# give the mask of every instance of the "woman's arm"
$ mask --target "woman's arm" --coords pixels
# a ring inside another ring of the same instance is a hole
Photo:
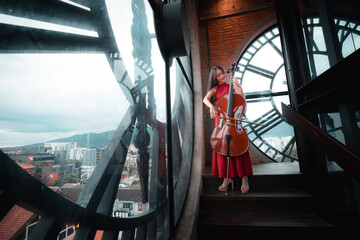
[[[216,90],[216,86],[215,88],[212,88],[206,95],[203,100],[203,103],[210,108],[210,116],[211,118],[215,118],[217,115],[217,111],[218,113],[216,106],[213,105],[210,101],[211,97],[215,94]]]

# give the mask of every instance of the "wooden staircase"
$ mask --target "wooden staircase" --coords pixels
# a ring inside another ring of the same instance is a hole
[[[205,168],[203,172],[203,188],[200,201],[197,234],[198,239],[300,239],[304,239],[304,237],[318,236],[327,237],[331,240],[335,233],[333,225],[316,215],[312,205],[312,196],[303,191],[303,178],[296,167],[296,163],[258,163],[253,164],[254,176],[249,177],[250,187],[250,192],[246,194],[242,194],[240,190],[241,182],[241,178],[235,179],[235,191],[226,194],[217,190],[217,187],[222,183],[222,179],[212,175],[210,168]]]

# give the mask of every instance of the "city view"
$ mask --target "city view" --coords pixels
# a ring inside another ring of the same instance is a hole
[[[79,135],[59,140],[73,139],[77,138],[78,142],[72,142],[54,141],[24,146],[5,148],[0,149],[29,174],[45,185],[64,196],[75,202],[85,184],[101,160],[108,143],[115,131],[110,131],[105,133],[95,134],[87,134]],[[145,211],[148,209],[148,203],[142,203],[139,177],[136,159],[138,154],[137,148],[132,143],[129,147],[117,195],[114,203],[112,217],[127,217],[136,215]],[[65,226],[61,235],[71,234],[75,233],[75,226]],[[24,234],[28,234],[38,221],[38,216],[28,227]],[[94,143],[99,144],[96,147]]]
[[[85,183],[100,160],[114,131],[111,131],[98,134],[90,134],[76,135],[72,137],[56,140],[49,142],[17,147],[1,148],[8,156],[26,170],[37,179],[41,181],[46,185],[60,187],[64,184],[69,183],[81,184]],[[130,186],[138,182],[138,176],[136,163],[137,149],[134,145],[130,145],[125,164],[121,184],[122,187]],[[65,140],[78,140],[76,141],[63,141]]]

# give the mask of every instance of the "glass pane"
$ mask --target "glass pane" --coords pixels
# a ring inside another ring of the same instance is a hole
[[[319,7],[316,1],[304,0],[298,0],[300,15],[302,20],[304,39],[308,57],[309,67],[312,73],[311,79],[313,79],[325,71],[330,68],[328,52],[329,51],[326,47],[326,44],[332,46],[328,49],[334,49],[334,51],[341,51],[343,57],[345,58],[359,48],[360,44],[359,20],[348,12],[356,11],[357,7],[357,3],[353,2],[329,1],[322,3],[329,6],[329,16],[333,16],[333,19],[319,19]],[[330,26],[334,22],[335,33],[339,43],[334,46],[333,41],[324,38],[324,32],[330,34],[332,25],[328,28],[324,27],[324,22],[328,22]],[[340,59],[335,59],[335,61],[341,61],[341,56]]]
[[[77,183],[89,176],[100,159],[102,154],[124,114],[128,104],[114,77],[104,54],[1,54],[0,59],[0,87],[1,99],[0,104],[2,111],[0,122],[0,146],[3,151],[9,153],[12,159],[23,164],[28,164],[36,168],[36,177],[48,185],[62,186],[65,182]]]
[[[153,21],[152,9],[147,1],[116,1],[110,0],[106,2],[112,27],[119,51],[111,53],[94,53],[85,46],[79,46],[77,52],[56,53],[42,49],[34,49],[32,54],[0,54],[0,105],[2,112],[0,119],[0,148],[32,175],[49,186],[62,186],[66,183],[86,184],[97,165],[101,163],[116,130],[124,128],[121,122],[126,118],[125,114],[135,103],[150,112],[147,116],[136,116],[133,133],[123,170],[118,193],[113,208],[113,217],[130,217],[167,203],[166,191],[167,187],[166,170],[165,121],[166,117],[165,98],[165,66],[157,44]],[[164,218],[159,222],[157,230],[163,229],[161,235],[167,238],[169,226],[163,225],[168,217],[167,210],[158,216]],[[18,24],[20,20],[1,14],[0,23]],[[70,33],[98,38],[97,32],[92,31],[84,33],[75,29]],[[27,27],[42,28],[37,22],[21,19]],[[62,26],[52,26],[52,30],[58,31]],[[29,49],[18,49],[17,52],[25,52]],[[155,177],[149,177],[149,173],[154,173]]]
[[[267,77],[261,76],[263,75],[259,75],[259,73],[255,73],[251,71],[245,71],[243,78],[242,85],[244,91],[251,92],[268,90],[270,88],[271,80]],[[256,79],[256,83],[255,85],[255,81],[252,80],[255,79]]]
[[[80,19],[65,11],[53,19],[45,10],[19,9],[35,18],[41,18],[43,22],[0,14],[0,23],[42,29],[38,37],[37,31],[31,32],[31,36],[14,29],[14,41],[9,44],[9,54],[0,54],[0,105],[2,112],[0,119],[0,148],[25,166],[29,173],[49,186],[76,183],[79,187],[88,190],[103,177],[107,178],[113,169],[103,168],[105,164],[115,165],[121,182],[109,182],[116,194],[114,203],[100,200],[113,207],[112,216],[125,218],[156,209],[156,218],[151,221],[147,234],[155,238],[169,239],[169,213],[167,167],[167,127],[174,131],[176,140],[174,146],[176,155],[175,188],[175,217],[179,218],[188,185],[192,158],[193,136],[193,125],[188,123],[193,121],[193,99],[190,58],[181,59],[183,73],[175,60],[170,71],[171,87],[170,112],[166,112],[165,65],[157,43],[152,9],[148,0],[107,0],[97,2],[90,7],[81,7],[91,19]],[[25,47],[11,51],[20,45],[17,40],[26,41]],[[172,117],[172,124],[166,122],[168,116]],[[50,24],[44,21],[54,21],[62,24]],[[73,41],[74,34],[81,41]],[[64,1],[65,4],[74,4],[69,1]],[[70,19],[61,19],[65,15]],[[78,27],[84,25],[82,31]],[[29,44],[32,40],[37,44]]]
[[[340,20],[341,19],[336,19],[334,20],[338,30],[338,37],[339,41],[342,46],[342,53],[344,57],[346,57],[355,51],[360,47],[360,29],[358,21],[354,19],[348,19],[348,21]]]
[[[319,18],[310,18],[306,21],[302,21],[303,25],[303,28],[308,31],[304,31],[304,37],[308,58],[308,60],[312,74],[311,75],[312,79],[319,75],[330,67],[329,60],[326,52],[326,48],[325,41],[322,29],[319,24]]]
[[[287,83],[284,66],[283,63],[278,70],[277,74],[275,76],[274,80],[272,84],[272,91],[275,92],[284,92],[288,91]]]
[[[261,66],[264,69],[273,72],[275,72],[278,67],[283,63],[283,59],[281,55],[277,54],[276,50],[274,49],[274,45],[273,45],[269,43],[265,43],[267,44],[263,45],[256,55],[254,56],[250,62],[251,65]],[[270,62],[268,57],[267,59],[267,56],[272,56],[271,60]]]
[[[345,144],[345,141],[343,132],[341,128],[342,124],[341,122],[340,115],[337,111],[336,113],[324,113],[318,114],[318,118],[320,123],[320,127],[324,130],[330,135],[335,138],[342,143]]]
[[[314,24],[312,24],[311,27],[310,31],[312,32],[313,45],[312,50],[315,51],[324,52],[326,51],[326,47],[323,33],[322,28],[318,26],[320,25]],[[315,22],[317,21],[312,21]],[[316,20],[315,18],[314,20]]]
[[[250,121],[258,119],[261,119],[264,113],[265,113],[272,110],[272,104],[268,101],[264,102],[260,102],[248,103],[247,106],[246,116]]]
[[[331,11],[333,12],[335,25],[336,25],[338,39],[342,48],[343,57],[347,57],[350,54],[355,51],[359,48],[359,22],[358,18],[354,16],[351,12],[358,11],[359,6],[357,2],[351,1],[347,2],[339,1],[330,1],[329,3]]]
[[[239,78],[246,97],[247,104],[246,119],[252,122],[267,124],[269,126],[261,126],[254,124],[243,124],[247,131],[250,140],[265,154],[276,161],[285,161],[285,159],[297,160],[297,155],[295,143],[289,144],[295,135],[292,127],[284,121],[281,115],[281,103],[289,104],[287,83],[278,28],[274,27],[266,31],[257,38],[254,42],[249,45],[240,58],[238,62],[239,70],[235,76]]]
[[[277,110],[281,113],[282,113],[282,109],[281,104],[283,103],[287,105],[291,104],[290,103],[288,96],[276,96],[278,97],[273,97],[273,101],[275,105]],[[290,125],[288,126],[292,128]]]
[[[116,201],[114,205],[113,212],[121,211],[122,204],[129,202],[133,204],[134,208],[128,214],[135,215],[141,213],[151,208],[155,208],[167,202],[166,191],[167,187],[166,170],[166,145],[165,135],[166,109],[165,86],[165,65],[158,47],[155,32],[153,21],[153,13],[149,4],[147,1],[121,1],[107,0],[110,18],[123,61],[122,65],[127,71],[128,81],[119,83],[125,95],[132,88],[138,88],[139,90],[137,94],[131,96],[130,102],[145,108],[150,112],[150,116],[137,116],[134,132],[129,149]],[[167,213],[164,212],[159,215],[164,218],[158,222],[158,230],[162,230],[157,234],[164,234],[165,228],[164,221],[167,217]],[[120,73],[118,79],[123,77]],[[137,199],[131,196],[137,196]]]
[[[339,112],[334,112],[336,113],[322,113],[318,114],[318,119],[320,124],[320,128],[327,132],[329,135],[335,138],[342,143],[345,144],[345,141],[343,132],[341,128],[342,125],[340,116]],[[325,156],[326,160],[327,158],[326,164],[327,162],[328,171],[342,171],[341,167],[335,162],[332,160],[326,155]]]
[[[188,123],[194,123],[193,114],[193,99],[191,87],[187,81],[177,61],[173,63],[172,69],[176,72],[176,76],[171,76],[172,82],[176,83],[176,87],[172,88],[174,95],[174,101],[172,111],[172,130],[173,170],[174,196],[175,222],[179,219],[183,203],[184,203],[189,181],[193,148],[193,125]],[[179,60],[182,61],[183,57]]]
[[[325,71],[330,68],[330,63],[329,65],[328,57],[326,55],[320,54],[314,54],[313,58],[314,60],[316,71],[317,76],[324,72]]]

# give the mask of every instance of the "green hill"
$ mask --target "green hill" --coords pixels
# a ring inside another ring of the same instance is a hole
[[[115,131],[116,130],[110,131],[109,131],[101,133],[95,133],[77,134],[69,137],[56,139],[55,140],[47,141],[48,142],[75,142],[77,143],[77,147],[86,147],[90,148],[95,147],[106,147],[112,138]],[[23,146],[4,148],[0,149],[6,152],[15,151],[21,149],[28,148],[32,148],[43,147],[45,142],[41,143],[39,143]],[[151,137],[152,133],[152,130],[150,126],[148,126],[148,131]],[[136,132],[136,128],[134,128],[134,132]],[[133,140],[132,138],[131,143],[132,145]]]
[[[92,133],[80,134],[74,135],[70,137],[57,139],[50,141],[51,142],[77,142],[77,147],[90,147],[88,148],[95,147],[103,147],[107,146],[112,137],[115,132],[115,129],[114,131],[110,131],[101,133]]]
[[[47,141],[48,142],[77,142],[77,147],[103,147],[107,146],[112,137],[115,132],[115,130],[111,131],[109,131],[101,133],[95,133],[77,134],[69,137],[56,139],[55,140]],[[1,149],[5,152],[15,151],[20,149],[29,148],[43,147],[45,142],[41,143],[37,143],[29,145],[13,147],[3,148]]]

